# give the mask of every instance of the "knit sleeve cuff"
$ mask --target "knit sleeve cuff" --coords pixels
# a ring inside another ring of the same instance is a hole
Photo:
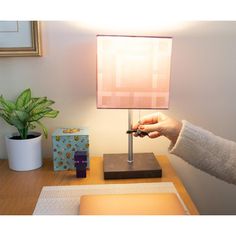
[[[175,144],[171,143],[169,147],[169,152],[172,154],[180,155],[180,157],[182,153],[186,151],[186,143],[193,142],[197,140],[202,140],[200,139],[199,138],[199,133],[198,131],[199,127],[197,128],[192,124],[189,122],[185,120],[182,120],[182,127],[179,134],[178,138]]]

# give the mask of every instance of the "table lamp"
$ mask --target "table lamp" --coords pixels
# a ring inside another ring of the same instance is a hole
[[[170,72],[171,56],[172,38],[168,37],[109,35],[97,35],[97,108],[106,109],[128,109],[128,130],[132,131],[132,109],[168,109],[169,101],[169,90]],[[153,153],[133,153],[133,133],[128,131],[128,153],[114,154],[103,154],[103,161],[104,179],[148,178],[153,177],[162,177],[162,171],[160,166]]]

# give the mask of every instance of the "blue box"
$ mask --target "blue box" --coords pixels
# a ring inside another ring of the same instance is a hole
[[[90,166],[89,157],[89,140],[88,129],[86,128],[59,128],[54,131],[52,135],[53,151],[53,159],[54,171],[63,170],[73,170],[75,169],[74,162],[74,153],[77,151],[83,151],[87,152],[87,168],[91,167]]]

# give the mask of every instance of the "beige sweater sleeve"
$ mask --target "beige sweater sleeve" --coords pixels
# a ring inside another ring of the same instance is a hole
[[[175,154],[192,165],[218,178],[231,183],[236,184],[236,143],[232,141],[227,140],[217,136],[210,132],[194,125],[186,121],[183,121],[183,125],[177,141],[175,145],[171,145],[169,149],[171,154]]]

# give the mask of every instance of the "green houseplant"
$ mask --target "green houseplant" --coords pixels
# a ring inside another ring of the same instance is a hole
[[[22,171],[25,170],[29,170],[38,168],[42,165],[41,146],[41,133],[31,131],[38,125],[42,128],[45,137],[47,138],[48,134],[47,128],[43,124],[40,119],[47,118],[54,118],[58,115],[59,111],[53,109],[51,106],[55,102],[46,98],[48,97],[32,97],[30,88],[25,90],[17,97],[15,101],[6,100],[1,94],[0,99],[0,117],[8,123],[8,124],[13,126],[17,129],[18,133],[11,134],[10,136],[6,136],[6,143],[10,169]],[[38,143],[36,147],[36,142]]]
[[[41,119],[46,117],[51,118],[55,118],[58,114],[60,112],[55,110],[50,107],[55,102],[46,98],[48,97],[39,97],[37,98],[31,97],[31,89],[26,89],[18,96],[15,102],[4,99],[1,94],[0,101],[0,116],[9,124],[15,127],[18,131],[21,139],[27,139],[29,130],[35,129],[37,123],[42,128],[44,133],[45,137],[47,137],[47,129],[40,121]]]

